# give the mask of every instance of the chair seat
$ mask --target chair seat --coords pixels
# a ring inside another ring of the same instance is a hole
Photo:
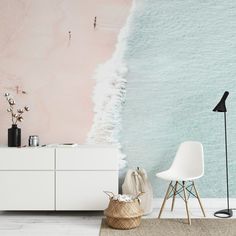
[[[202,177],[202,175],[198,176],[191,175],[185,176],[187,175],[183,175],[183,173],[177,173],[169,169],[170,170],[168,170],[161,172],[157,173],[156,175],[157,177],[165,180],[174,181],[189,181],[197,179],[201,177]]]

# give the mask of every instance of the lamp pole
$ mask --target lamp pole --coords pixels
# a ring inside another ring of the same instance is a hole
[[[226,118],[226,112],[224,112],[224,120],[225,136],[225,147],[226,163],[226,174],[227,190],[227,208],[229,212],[229,191],[228,176],[228,158],[227,143],[227,133]]]
[[[227,209],[221,210],[214,213],[215,218],[216,217],[223,218],[229,218],[233,216],[233,212],[232,209],[228,208],[230,207],[229,200],[229,187],[228,168],[228,160],[227,141],[227,127],[226,114],[227,110],[225,104],[225,102],[229,94],[228,90],[227,92],[226,90],[220,101],[213,110],[215,112],[223,112],[224,114],[224,122],[225,140],[225,154],[226,174],[226,178],[227,196]]]

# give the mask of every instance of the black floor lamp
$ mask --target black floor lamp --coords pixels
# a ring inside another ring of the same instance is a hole
[[[226,166],[226,172],[227,196],[227,209],[220,210],[214,213],[215,218],[216,217],[223,218],[229,218],[233,216],[233,212],[232,209],[229,208],[229,192],[228,175],[228,161],[227,144],[227,135],[226,118],[226,114],[227,110],[225,104],[225,102],[229,94],[228,90],[227,92],[226,90],[222,97],[220,101],[213,110],[215,112],[223,112],[224,114],[224,120],[225,138],[225,148]]]

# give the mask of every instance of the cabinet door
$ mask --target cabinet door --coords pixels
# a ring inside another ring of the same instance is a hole
[[[56,151],[56,169],[59,170],[77,170],[90,171],[95,170],[93,171],[102,170],[109,170],[114,171],[118,170],[118,149],[116,148],[106,148],[98,147],[100,148],[84,147],[82,146],[78,148],[57,148]]]
[[[12,148],[0,148],[0,170],[54,170],[54,164],[55,149],[51,148],[42,148],[38,147],[32,148],[29,147],[25,148],[14,148],[10,147]]]
[[[54,210],[54,171],[0,171],[0,210]]]
[[[108,196],[102,191],[111,191],[117,195],[118,189],[118,171],[57,171],[56,176],[56,210],[104,210],[108,205]]]

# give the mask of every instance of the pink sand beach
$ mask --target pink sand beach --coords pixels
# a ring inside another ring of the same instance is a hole
[[[53,0],[30,0],[14,1],[2,0],[0,4],[0,92],[1,96],[0,101],[0,144],[7,144],[7,130],[11,125],[10,118],[6,111],[7,105],[2,95],[6,92],[11,92],[19,106],[27,104],[31,107],[31,111],[24,116],[24,121],[20,126],[22,130],[22,145],[27,144],[28,135],[38,134],[42,143],[56,143],[71,142],[84,143],[93,121],[93,109],[92,96],[95,82],[92,78],[97,66],[109,59],[114,51],[120,29],[124,26],[133,0],[69,0],[65,1]],[[94,17],[97,17],[95,30],[94,27]],[[22,94],[20,90],[25,90],[27,95]]]

